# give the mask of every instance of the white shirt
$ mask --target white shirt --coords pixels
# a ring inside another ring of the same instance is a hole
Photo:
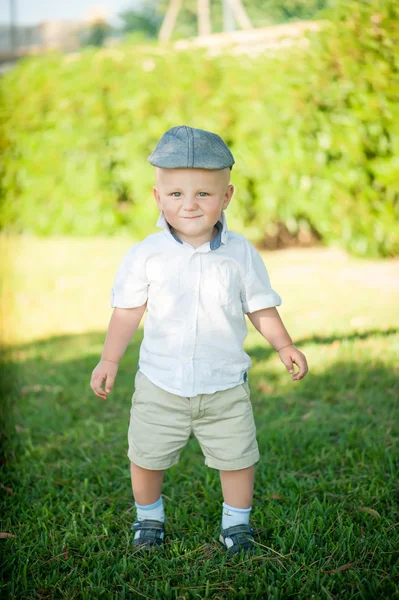
[[[233,387],[246,381],[252,362],[243,347],[248,331],[244,314],[282,304],[279,294],[271,288],[269,277],[261,256],[245,236],[228,230],[225,214],[223,210],[217,225],[219,235],[197,248],[176,238],[162,211],[156,224],[164,230],[149,236],[129,249],[123,258],[116,274],[111,296],[111,307],[130,308],[141,306],[147,301],[147,312],[144,323],[144,336],[140,349],[139,368],[154,384],[167,391],[186,398],[204,393],[208,394]]]

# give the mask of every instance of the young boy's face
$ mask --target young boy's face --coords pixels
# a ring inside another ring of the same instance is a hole
[[[166,169],[156,168],[156,185],[153,189],[158,208],[163,211],[166,219],[176,232],[179,239],[194,245],[212,240],[214,226],[221,216],[222,210],[226,209],[234,193],[234,186],[229,184],[230,172],[228,168],[214,171],[202,169]]]

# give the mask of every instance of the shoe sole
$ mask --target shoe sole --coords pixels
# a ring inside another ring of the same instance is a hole
[[[132,547],[138,550],[142,550],[146,552],[152,551],[156,549],[162,548],[164,545],[164,543],[160,544],[151,544],[145,543],[143,544],[132,544]]]

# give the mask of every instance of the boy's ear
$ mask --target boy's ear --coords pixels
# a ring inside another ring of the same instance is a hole
[[[154,185],[153,190],[154,197],[159,208],[161,209],[160,204],[160,197],[159,192],[156,186],[155,187]]]
[[[225,199],[223,205],[223,210],[227,207],[230,201],[234,194],[235,189],[233,184],[229,184],[227,190],[225,194]]]

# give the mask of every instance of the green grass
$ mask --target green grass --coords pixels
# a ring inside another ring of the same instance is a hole
[[[90,374],[100,356],[107,323],[110,278],[125,242],[109,240],[101,248],[108,253],[106,267],[95,263],[99,242],[69,241],[68,246],[68,276],[76,275],[75,286],[51,290],[57,246],[64,257],[66,240],[34,240],[21,242],[22,253],[12,266],[14,277],[3,289],[26,301],[26,310],[21,312],[22,323],[37,319],[31,340],[24,326],[3,349],[2,381],[3,403],[2,531],[14,535],[0,540],[3,551],[1,597],[19,599],[175,599],[286,598],[367,599],[399,598],[398,370],[397,283],[398,261],[360,261],[330,250],[286,251],[263,255],[273,282],[285,301],[280,311],[297,345],[307,354],[310,370],[304,381],[292,382],[276,354],[249,322],[246,349],[254,362],[249,377],[261,458],[256,467],[255,495],[251,520],[257,533],[258,553],[253,557],[228,559],[216,541],[220,523],[222,498],[218,472],[206,467],[197,439],[191,438],[177,465],[166,471],[163,492],[167,529],[166,546],[148,557],[133,551],[129,528],[134,518],[127,453],[127,431],[131,397],[143,331],[139,329],[121,362],[115,388],[107,401],[99,400],[89,389]],[[96,279],[101,282],[95,289],[99,309],[93,304],[89,330],[85,329],[85,307]],[[48,333],[55,303],[63,320],[52,320],[53,335]],[[77,313],[82,321],[73,323],[79,331],[67,333]],[[78,277],[82,272],[88,277],[85,291]]]

